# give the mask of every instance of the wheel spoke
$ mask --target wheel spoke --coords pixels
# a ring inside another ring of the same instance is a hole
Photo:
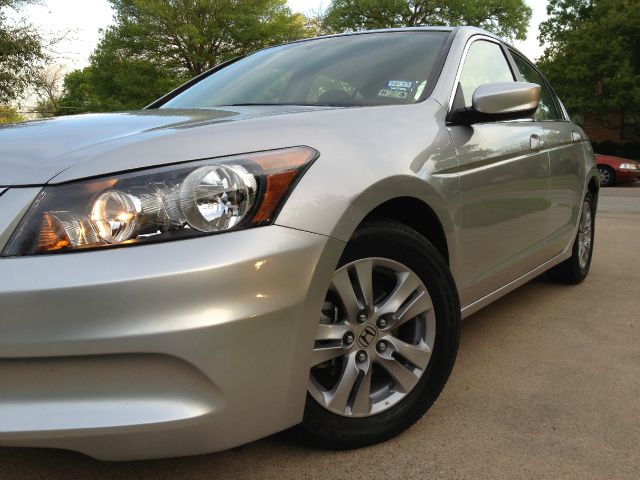
[[[344,306],[347,319],[351,322],[355,322],[355,317],[360,308],[347,268],[344,268],[334,274],[332,281],[332,286],[340,298]]]
[[[373,263],[369,260],[364,262],[360,262],[355,266],[355,270],[359,287],[364,299],[365,306],[372,310],[374,305],[373,290]]]
[[[429,361],[431,355],[431,351],[428,345],[423,341],[416,345],[407,343],[391,335],[383,337],[393,348],[393,349],[403,357],[421,370],[424,370]]]
[[[346,411],[347,404],[352,391],[359,374],[359,371],[356,365],[355,358],[352,354],[345,363],[345,364],[339,379],[335,387],[330,391],[324,393],[326,403],[329,408],[344,412]]]
[[[371,401],[370,397],[371,391],[371,385],[372,369],[370,363],[366,367],[365,373],[358,387],[352,407],[352,413],[356,415],[366,415],[370,413],[371,409]]]
[[[393,328],[397,327],[403,324],[419,315],[430,311],[433,307],[429,296],[425,290],[422,290],[402,308],[403,309],[394,314]]]
[[[316,341],[338,340],[342,339],[347,332],[349,331],[349,327],[345,324],[318,324],[318,327],[316,335]]]
[[[407,272],[398,273],[398,281],[394,290],[393,291],[379,308],[377,312],[378,316],[396,313],[400,308],[415,291],[420,285],[419,279],[414,275]]]
[[[342,346],[332,346],[326,347],[314,348],[312,356],[312,360],[311,365],[313,367],[338,357],[344,354],[345,352]]]
[[[394,380],[396,385],[396,390],[405,393],[409,392],[419,380],[419,376],[409,369],[397,361],[392,357],[380,357],[378,360],[379,364],[389,373]]]

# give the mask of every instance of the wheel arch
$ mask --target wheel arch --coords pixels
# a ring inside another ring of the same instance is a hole
[[[600,188],[600,177],[599,171],[600,163],[593,169],[592,169],[588,176],[587,187],[587,191],[591,192],[594,198],[596,209],[597,205]]]
[[[387,200],[373,209],[363,220],[363,222],[376,217],[381,217],[401,223],[415,230],[432,243],[440,253],[448,264],[450,263],[450,257],[449,244],[442,224],[436,213],[428,204],[421,200],[414,197],[406,196],[402,196]]]
[[[616,169],[610,165],[603,163],[597,163],[595,169],[596,172],[594,176],[597,181],[597,186],[596,190],[591,190],[591,183],[593,180],[593,176],[589,181],[589,188],[596,197],[597,197],[600,186],[600,178],[599,169],[604,168],[610,171],[613,177],[614,184],[616,180]]]
[[[593,175],[589,180],[587,188],[591,192],[594,197],[597,197],[599,193],[600,188],[599,179],[597,175]]]
[[[277,225],[303,230],[331,237],[346,244],[352,237],[357,228],[368,218],[379,216],[400,222],[416,230],[432,242],[447,261],[455,279],[457,270],[457,257],[456,217],[459,213],[460,194],[457,178],[438,178],[434,175],[429,179],[407,174],[387,176],[361,189],[356,185],[346,185],[335,194],[328,195],[324,189],[314,184],[310,191],[298,196],[295,202],[288,201],[276,221]],[[366,171],[354,178],[359,181],[366,178]],[[345,181],[353,182],[349,176]]]

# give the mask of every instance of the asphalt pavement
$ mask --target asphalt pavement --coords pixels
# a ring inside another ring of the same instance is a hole
[[[596,227],[596,245],[589,279],[579,286],[562,286],[535,280],[464,321],[459,356],[450,380],[436,404],[419,423],[402,435],[383,444],[355,451],[327,452],[301,447],[280,434],[234,450],[202,456],[142,462],[104,463],[70,452],[33,449],[0,449],[0,479],[276,479],[523,479],[640,479],[640,249],[640,183],[631,186],[603,189]]]
[[[602,212],[615,213],[635,213],[640,214],[640,181],[633,183],[629,183],[603,189],[601,191],[599,210]]]

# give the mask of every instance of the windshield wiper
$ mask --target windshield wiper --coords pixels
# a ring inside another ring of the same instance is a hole
[[[363,106],[359,104],[343,104],[321,103],[235,103],[233,104],[217,105],[210,108],[219,107],[226,107],[249,106],[291,106],[314,107],[352,107]]]
[[[219,107],[224,107],[245,106],[300,106],[309,106],[304,104],[286,103],[252,103],[248,102],[246,103],[239,103],[220,105],[216,105]]]

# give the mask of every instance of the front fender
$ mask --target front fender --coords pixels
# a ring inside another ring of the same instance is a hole
[[[455,233],[456,218],[459,214],[459,185],[457,176],[439,175],[435,174],[430,183],[417,176],[405,175],[397,175],[381,179],[353,195],[330,193],[317,194],[307,191],[293,202],[288,202],[287,208],[283,209],[276,222],[279,225],[329,236],[345,242],[349,240],[360,223],[377,207],[389,201],[402,197],[415,199],[424,203],[434,212],[442,227],[446,238],[450,258],[454,264],[458,256],[458,251]],[[450,266],[455,272],[455,264]]]

